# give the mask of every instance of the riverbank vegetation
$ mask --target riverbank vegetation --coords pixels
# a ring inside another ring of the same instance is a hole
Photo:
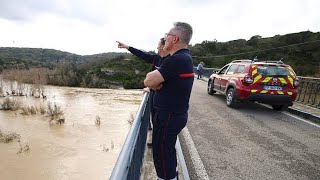
[[[21,143],[21,135],[17,133],[13,132],[8,132],[6,133],[1,131],[1,128],[0,131],[0,143],[10,143],[14,141],[15,139],[18,142],[19,146],[17,153],[18,154],[22,153],[23,152],[29,151],[30,149],[30,148],[29,144],[25,143],[26,144]]]
[[[16,99],[12,99],[8,97],[1,103],[0,111],[1,110],[8,110],[15,111],[19,109],[21,105],[21,102],[20,101]]]
[[[49,123],[52,124],[61,124],[65,122],[64,113],[61,107],[54,103],[49,102],[51,101],[46,101],[47,97],[45,94],[44,86],[40,85],[32,84],[17,83],[16,81],[1,81],[0,79],[1,84],[0,89],[2,92],[6,92],[1,95],[0,102],[0,110],[9,111],[20,111],[20,114],[25,115],[33,115],[38,114],[45,115],[50,118]],[[38,102],[40,104],[38,105],[29,102],[32,98],[41,99],[45,100]],[[22,100],[27,100],[23,97],[29,98],[26,102],[22,102]],[[43,103],[47,103],[47,108],[44,107]],[[22,86],[23,88],[18,89]]]
[[[56,105],[56,103],[52,104],[51,102],[48,102],[47,106],[47,110],[46,112],[49,117],[50,117],[50,121],[48,122],[58,124],[63,124],[65,121],[64,113],[61,107]]]
[[[2,132],[0,128],[0,143],[9,143],[13,141],[14,140],[18,140],[20,139],[20,135],[16,133],[10,133],[10,132],[8,133]]]

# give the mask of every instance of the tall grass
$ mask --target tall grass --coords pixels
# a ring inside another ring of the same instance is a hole
[[[15,140],[17,140],[17,141],[19,145],[19,149],[17,153],[19,154],[20,153],[25,152],[30,150],[30,146],[26,143],[27,144],[21,144],[21,138],[20,134],[14,133],[3,133],[0,129],[0,143],[9,143]]]
[[[51,102],[48,102],[47,107],[47,111],[46,111],[48,116],[50,117],[50,122],[53,122],[61,124],[65,122],[64,113],[60,106],[57,106],[56,103],[52,104]]]
[[[25,115],[29,115],[29,114],[33,115],[37,114],[38,110],[36,107],[32,106],[27,106],[29,107],[22,107],[21,110],[22,111],[21,114]]]
[[[97,115],[95,120],[95,124],[98,126],[100,126],[101,122],[101,120],[100,116]]]
[[[2,102],[1,107],[2,110],[10,110],[14,111],[18,110],[21,106],[21,102],[16,99],[11,98],[7,97],[9,98],[4,98],[6,99]]]
[[[18,140],[20,139],[20,135],[16,133],[3,133],[0,129],[0,142],[5,143],[9,143],[16,139]]]
[[[18,154],[19,154],[23,152],[29,151],[30,150],[30,146],[26,143],[27,144],[22,144],[21,141],[20,137],[18,140],[19,148],[19,149],[17,153]]]
[[[127,120],[129,124],[132,124],[135,118],[135,115],[132,113],[131,112],[129,119]]]
[[[45,114],[46,112],[45,107],[41,105],[39,108],[39,110],[41,114]]]
[[[3,86],[3,81],[1,77],[0,78],[0,97],[4,96],[4,92],[3,88],[4,84]]]

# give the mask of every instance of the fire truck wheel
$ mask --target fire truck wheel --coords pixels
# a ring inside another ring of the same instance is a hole
[[[235,90],[234,88],[230,88],[227,92],[226,98],[226,102],[227,106],[232,108],[236,107],[236,101],[237,101],[235,97]]]

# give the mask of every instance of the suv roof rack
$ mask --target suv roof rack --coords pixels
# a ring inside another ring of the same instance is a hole
[[[234,60],[230,63],[239,63],[244,62],[251,63],[255,62],[252,60]]]
[[[272,63],[281,64],[285,64],[280,60],[278,61],[256,61],[257,63],[261,62],[266,63]]]
[[[252,60],[234,60],[230,63],[273,63],[280,64],[284,64],[283,61],[280,60],[276,61],[259,61],[256,59]]]

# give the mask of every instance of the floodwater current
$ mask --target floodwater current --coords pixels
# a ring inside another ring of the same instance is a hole
[[[98,89],[78,88],[45,86],[45,93],[48,99],[43,99],[31,97],[15,97],[20,99],[22,106],[46,107],[48,102],[55,103],[64,111],[65,123],[61,125],[49,123],[49,118],[44,114],[37,113],[36,115],[21,115],[20,110],[14,111],[0,111],[0,130],[3,132],[14,132],[20,134],[21,138],[20,144],[30,146],[29,151],[18,153],[20,145],[16,140],[9,143],[0,143],[0,179],[49,180],[56,180],[73,179],[77,180],[88,179],[94,180],[103,179],[109,179],[111,173],[131,125],[130,122],[137,111],[143,95],[141,90],[105,89]],[[102,124],[98,125],[94,121],[99,117]],[[2,96],[0,103],[5,99]]]

